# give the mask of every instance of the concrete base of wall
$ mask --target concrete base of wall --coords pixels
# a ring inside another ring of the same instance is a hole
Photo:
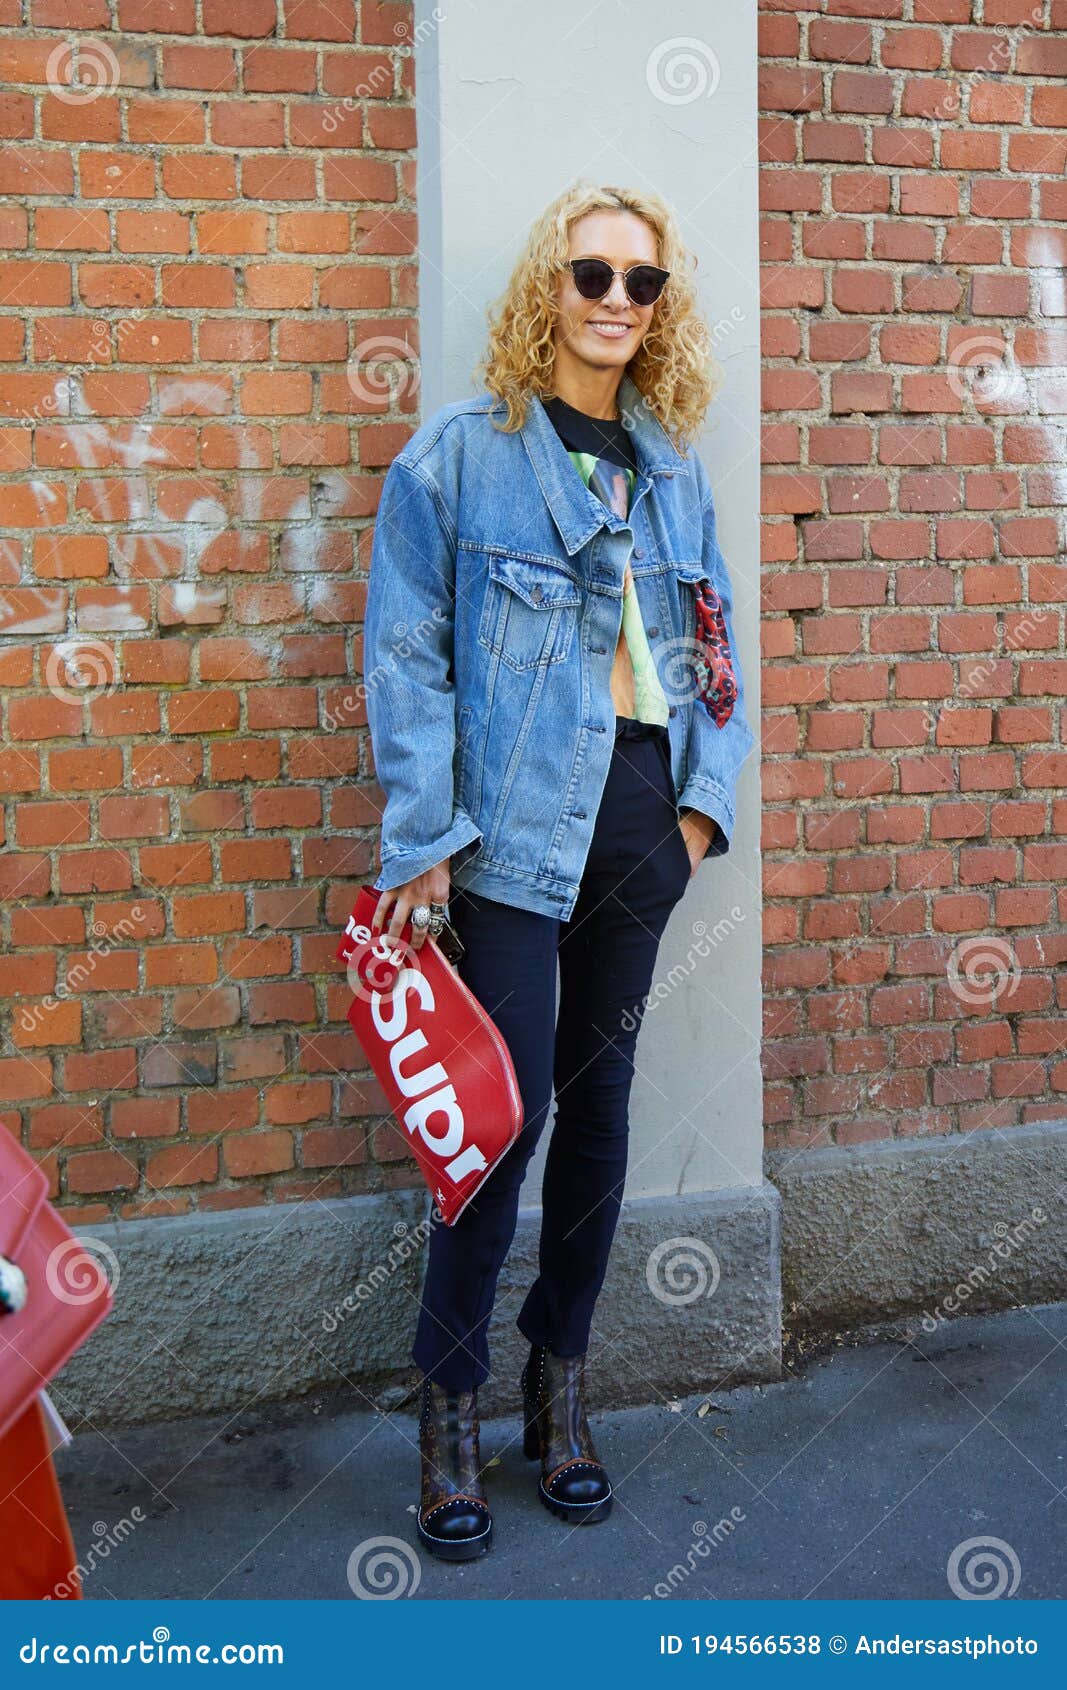
[[[954,1315],[1064,1299],[1067,1287],[1067,1123],[1050,1123],[960,1136],[773,1154],[767,1158],[767,1173],[782,1194],[782,1263],[785,1324],[791,1330],[846,1329],[915,1314],[935,1324]]]
[[[779,1375],[783,1301],[788,1330],[855,1330],[897,1317],[927,1320],[1067,1297],[1067,1125],[1045,1125],[957,1137],[770,1156],[770,1183],[750,1189],[625,1202],[590,1345],[589,1398],[594,1405],[637,1403]],[[410,1354],[428,1234],[427,1199],[418,1191],[326,1202],[140,1221],[93,1230],[120,1265],[115,1312],[58,1376],[53,1396],[74,1426],[82,1414],[99,1426],[241,1410],[317,1392],[352,1392],[358,1401],[394,1402],[416,1378]],[[525,1345],[513,1322],[535,1272],[540,1213],[524,1210],[500,1281],[490,1334],[494,1374],[480,1396],[487,1415],[514,1410]]]
[[[352,1391],[358,1400],[395,1398],[397,1385],[417,1378],[410,1357],[428,1228],[426,1198],[417,1191],[317,1203],[148,1220],[82,1230],[82,1241],[98,1240],[119,1262],[115,1310],[56,1379],[53,1397],[74,1428],[82,1415],[100,1427],[251,1408],[315,1392]],[[624,1204],[590,1349],[589,1395],[593,1404],[643,1403],[712,1385],[775,1378],[780,1370],[779,1197],[772,1186],[680,1198],[641,1198]],[[486,1414],[514,1410],[526,1347],[513,1321],[535,1271],[540,1211],[523,1211],[500,1283],[490,1333],[494,1375],[479,1395]]]
[[[624,1202],[605,1283],[597,1303],[589,1353],[588,1396],[593,1405],[645,1404],[716,1386],[779,1378],[781,1365],[780,1232],[778,1192],[766,1182],[760,1186],[676,1197],[646,1197]],[[481,1394],[489,1412],[511,1412],[518,1403],[518,1374],[530,1348],[513,1323],[536,1272],[540,1210],[521,1211],[515,1241],[499,1282],[490,1333],[494,1378]]]

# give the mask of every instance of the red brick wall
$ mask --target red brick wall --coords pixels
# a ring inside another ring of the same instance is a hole
[[[799,1145],[974,1130],[1063,1117],[1067,1086],[1067,979],[1062,970],[1067,893],[1064,604],[1067,405],[1067,0],[834,0],[820,7],[765,0],[760,10],[764,377],[763,786],[767,1127],[771,1145]]]
[[[416,289],[411,17],[408,5],[287,0],[284,26],[269,0],[0,0],[0,680],[4,694],[0,760],[3,1040],[0,1056],[0,1119],[48,1164],[56,1197],[74,1222],[358,1191],[412,1178],[389,1130],[367,1139],[368,1118],[384,1107],[343,1020],[348,996],[331,960],[355,882],[374,872],[381,794],[371,776],[364,711],[355,695],[370,522],[383,469],[412,430],[419,396],[355,355],[370,346],[412,361]]]

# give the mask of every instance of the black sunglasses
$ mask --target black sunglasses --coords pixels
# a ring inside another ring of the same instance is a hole
[[[617,271],[603,259],[589,257],[568,261],[567,266],[571,270],[577,291],[584,299],[595,300],[604,297],[610,289],[616,273],[623,276],[625,290],[631,302],[638,306],[649,306],[659,298],[670,272],[649,264],[638,264],[624,271]]]

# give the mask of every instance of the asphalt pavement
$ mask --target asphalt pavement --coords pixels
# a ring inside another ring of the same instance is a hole
[[[474,1564],[442,1564],[419,1549],[413,1525],[419,1466],[412,1403],[383,1413],[345,1396],[248,1410],[234,1417],[81,1433],[56,1459],[90,1599],[374,1598],[883,1599],[1060,1599],[1067,1590],[1067,1303],[966,1318],[870,1344],[842,1343],[773,1385],[745,1387],[590,1415],[596,1445],[616,1488],[614,1512],[604,1523],[572,1528],[548,1515],[536,1498],[537,1465],[523,1458],[519,1416],[483,1423],[482,1450],[495,1525],[494,1547]]]

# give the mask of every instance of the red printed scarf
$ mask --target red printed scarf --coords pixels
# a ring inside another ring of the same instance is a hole
[[[698,693],[716,726],[722,728],[731,717],[737,697],[737,687],[733,669],[732,657],[720,597],[707,577],[693,583],[696,608],[696,635],[697,655],[694,665],[697,677]]]

